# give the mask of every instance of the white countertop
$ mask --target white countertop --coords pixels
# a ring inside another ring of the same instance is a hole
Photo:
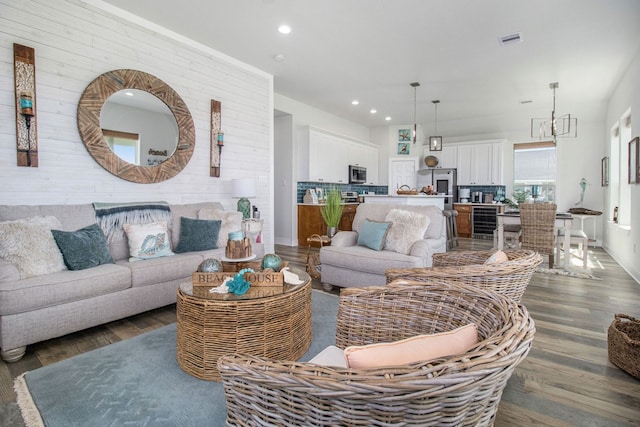
[[[428,195],[421,193],[422,194],[412,195],[395,195],[397,194],[389,195],[378,194],[374,195],[370,195],[364,194],[365,198],[372,197],[396,197],[407,198],[405,197],[414,198],[450,198],[454,196],[450,195]]]

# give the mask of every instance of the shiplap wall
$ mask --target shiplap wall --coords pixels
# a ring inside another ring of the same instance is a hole
[[[268,251],[272,251],[273,209],[273,79],[270,75],[96,0],[0,0],[0,204],[72,204],[99,201],[136,201],[165,200],[172,203],[219,201],[229,210],[235,210],[236,200],[231,198],[231,179],[244,176],[255,176],[258,196],[251,201],[258,206],[265,221],[264,242]],[[121,68],[136,69],[155,75],[169,85],[183,98],[193,117],[196,133],[196,144],[193,156],[185,169],[173,179],[156,184],[136,184],[117,178],[106,171],[93,160],[83,145],[77,130],[76,111],[80,96],[90,82],[103,72]],[[39,168],[16,167],[15,108],[13,73],[13,42],[35,48],[36,64],[36,94]],[[210,99],[222,101],[222,126],[225,136],[220,179],[209,177]]]

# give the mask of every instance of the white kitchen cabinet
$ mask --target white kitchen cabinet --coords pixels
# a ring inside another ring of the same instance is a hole
[[[309,133],[309,180],[313,181],[335,183],[348,183],[348,146],[342,141],[332,136],[313,131]]]
[[[306,150],[301,150],[302,155],[309,157],[301,159],[303,163],[308,164],[308,180],[317,182],[338,183],[349,183],[348,171],[350,164],[363,166],[367,168],[367,183],[378,184],[378,148],[364,141],[360,142],[351,138],[308,126],[304,136],[308,143]]]
[[[503,185],[503,142],[502,142],[493,143],[492,146],[491,179],[491,185]]]
[[[443,146],[442,152],[430,152],[433,153],[437,153],[436,156],[439,160],[438,168],[457,168],[457,147],[453,146]],[[427,147],[427,151],[425,153],[429,152]]]
[[[457,179],[458,185],[502,185],[502,142],[498,143],[489,143],[461,145],[457,147]]]

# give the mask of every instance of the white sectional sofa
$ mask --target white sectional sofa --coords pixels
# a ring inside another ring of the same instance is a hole
[[[446,233],[445,218],[440,208],[433,206],[415,206],[384,204],[373,204],[363,203],[358,206],[352,225],[352,231],[339,231],[333,238],[330,245],[320,249],[321,277],[324,289],[330,290],[333,286],[344,287],[379,286],[386,284],[385,272],[386,268],[401,268],[432,267],[432,254],[446,252]],[[424,234],[415,236],[415,242],[411,245],[409,253],[400,253],[393,250],[386,249],[378,251],[358,244],[359,235],[363,222],[367,220],[383,223],[392,209],[397,209],[427,216],[429,220],[429,224]]]
[[[24,355],[27,345],[126,317],[176,302],[176,291],[180,284],[191,279],[192,274],[205,258],[224,256],[224,246],[214,249],[195,252],[178,253],[174,255],[134,262],[129,262],[129,248],[126,239],[109,243],[109,250],[114,262],[76,271],[67,270],[21,279],[21,275],[15,265],[0,257],[0,347],[3,359],[7,361],[17,361]],[[64,231],[74,231],[96,223],[96,214],[92,204],[77,205],[0,206],[0,221],[9,221],[40,216],[52,216],[58,219]],[[220,203],[209,203],[170,205],[171,218],[169,232],[172,248],[176,248],[179,239],[181,217],[198,219],[201,209],[224,209]]]

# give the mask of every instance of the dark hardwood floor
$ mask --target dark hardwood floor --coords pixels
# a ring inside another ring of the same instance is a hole
[[[640,381],[620,370],[608,361],[607,330],[617,312],[640,317],[640,286],[601,248],[589,248],[589,264],[593,273],[599,280],[535,273],[523,300],[536,322],[537,331],[532,350],[510,379],[500,404],[496,426],[546,425],[551,426],[640,426]],[[9,364],[0,361],[0,426],[24,426],[16,405],[12,384],[14,378],[23,372],[63,360],[72,356],[144,333],[175,321],[175,304],[119,321],[29,346],[23,360]],[[276,245],[276,252],[293,266],[304,267],[307,251],[307,247],[291,247]],[[458,250],[489,248],[491,242],[479,240],[461,239]],[[322,289],[319,281],[314,281],[314,288]]]

